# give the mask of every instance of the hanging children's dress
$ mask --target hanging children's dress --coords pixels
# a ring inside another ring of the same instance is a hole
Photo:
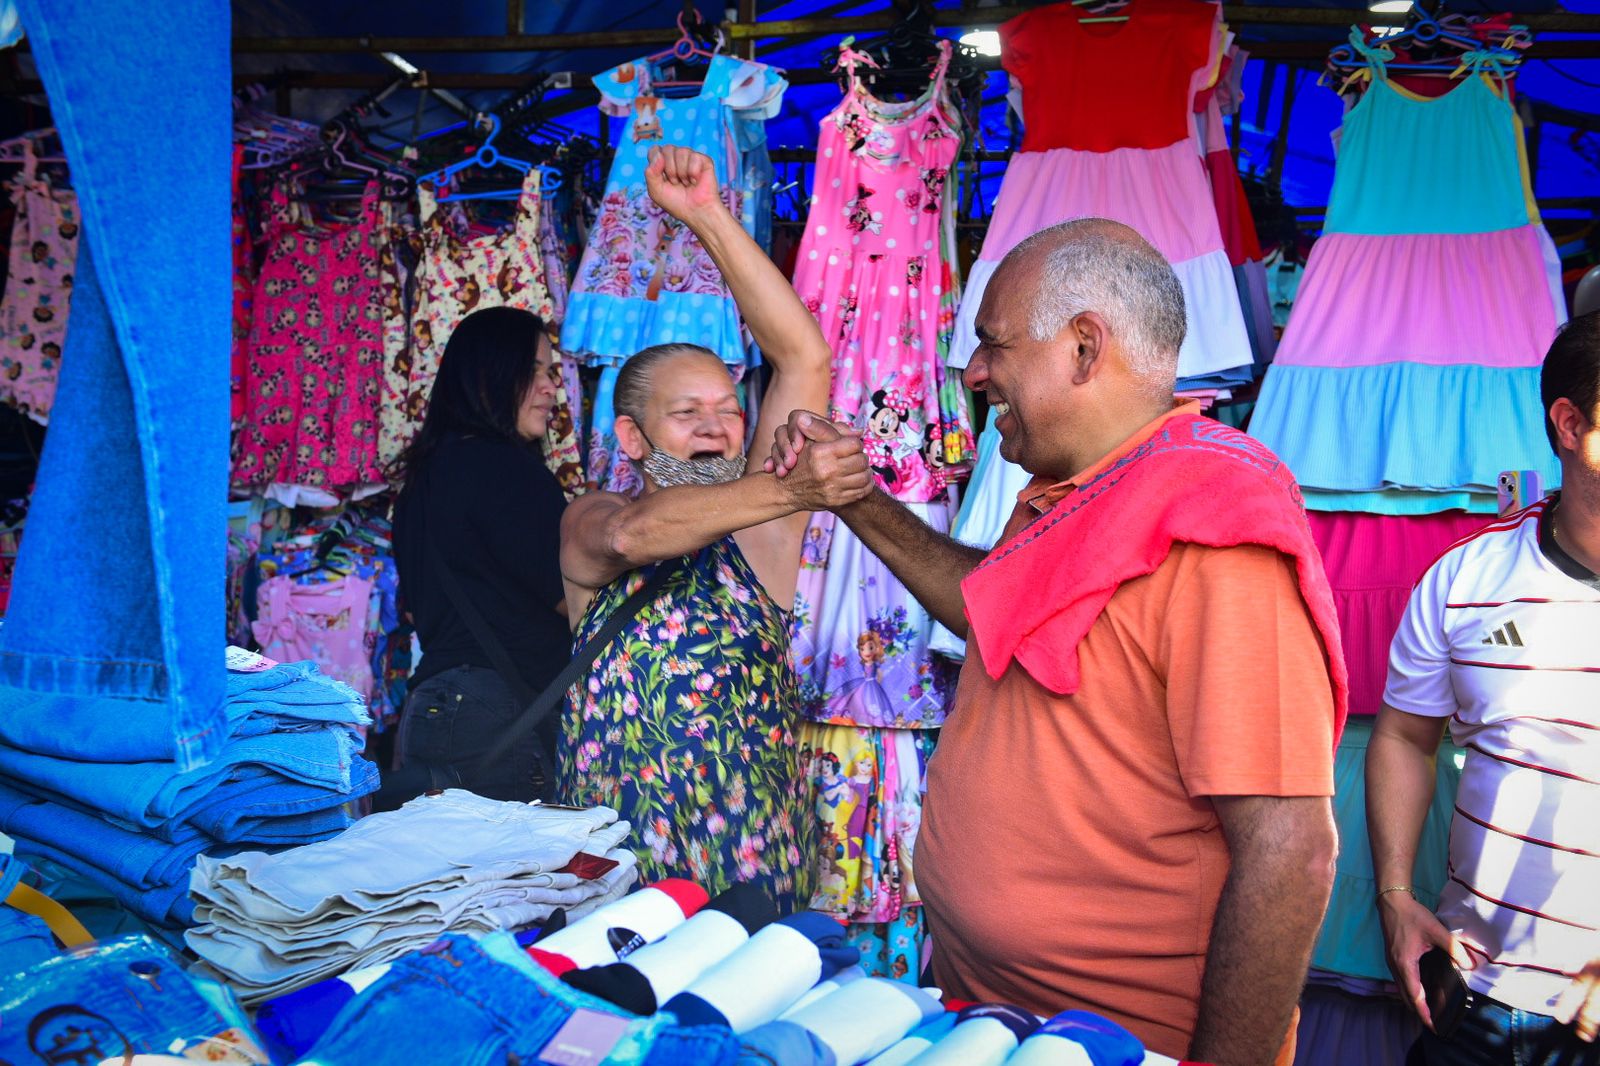
[[[1560,475],[1546,439],[1539,381],[1541,361],[1565,313],[1553,248],[1531,199],[1520,126],[1499,70],[1483,52],[1463,55],[1468,74],[1440,97],[1421,96],[1390,81],[1386,54],[1355,33],[1351,43],[1369,59],[1370,85],[1345,117],[1323,235],[1312,248],[1274,364],[1268,371],[1249,429],[1295,470],[1334,595],[1350,678],[1352,721],[1336,753],[1334,815],[1344,846],[1314,965],[1369,979],[1386,976],[1383,940],[1373,901],[1380,886],[1367,863],[1364,787],[1367,726],[1353,716],[1378,712],[1390,644],[1411,589],[1432,558],[1495,512],[1501,470],[1535,470],[1551,488]],[[1415,884],[1424,903],[1443,881],[1455,769],[1446,750],[1418,857]]]
[[[441,357],[454,329],[467,314],[485,308],[506,306],[528,310],[550,324],[554,312],[546,285],[540,239],[541,184],[539,168],[531,168],[524,180],[512,223],[496,232],[474,237],[441,209],[431,188],[425,183],[418,187],[423,248],[417,269],[418,287],[412,319],[412,341],[406,399],[395,411],[385,435],[388,450],[397,456],[421,425]],[[558,380],[557,394],[545,440],[546,462],[570,498],[583,490],[582,464],[566,387]],[[558,350],[554,356],[560,363],[569,357]]]
[[[282,184],[274,188],[270,199],[265,258],[257,279],[252,319],[244,424],[235,439],[233,487],[240,494],[266,494],[288,505],[332,506],[345,497],[359,497],[386,487],[377,447],[386,305],[380,263],[386,232],[377,182],[368,183],[355,223],[325,225],[312,221],[304,205],[292,201]]]
[[[54,188],[47,177],[39,174],[31,141],[25,141],[24,168],[10,184],[10,194],[15,207],[6,288],[0,311],[0,398],[36,422],[47,425],[55,393],[67,323],[80,228],[76,195],[71,190]]]
[[[868,458],[879,485],[940,532],[948,530],[953,511],[949,487],[970,465],[973,447],[963,388],[944,367],[957,292],[952,264],[953,204],[947,193],[949,170],[959,150],[958,115],[945,90],[946,47],[925,93],[901,104],[876,100],[856,72],[869,59],[848,49],[841,56],[850,84],[844,100],[821,124],[815,185],[806,231],[799,249],[794,284],[833,351],[832,416],[852,423],[864,434]],[[794,654],[808,718],[814,721],[881,728],[933,728],[943,723],[946,682],[926,648],[932,620],[894,575],[832,514],[817,513],[806,531],[796,603]]]
[[[1236,114],[1243,101],[1241,71],[1248,55],[1230,43],[1221,57],[1216,84],[1202,88],[1195,96],[1194,108],[1205,170],[1211,187],[1224,245],[1233,270],[1255,367],[1229,368],[1210,378],[1223,389],[1255,381],[1261,367],[1269,364],[1276,349],[1276,334],[1273,329],[1262,248],[1224,120],[1225,114]],[[1191,379],[1185,382],[1190,388],[1202,382]]]
[[[719,55],[712,57],[699,92],[691,97],[658,96],[654,86],[663,79],[648,58],[622,65],[593,78],[607,114],[630,119],[619,141],[600,209],[573,284],[562,334],[563,347],[595,364],[620,363],[644,347],[669,342],[690,342],[706,346],[733,368],[745,366],[746,346],[739,314],[725,282],[698,239],[681,223],[667,215],[649,196],[645,178],[649,149],[657,145],[690,147],[711,157],[725,204],[736,218],[742,218],[741,159],[734,135],[734,114],[765,118],[775,114],[787,82],[766,65]]]
[[[240,184],[245,147],[236,144],[232,172],[232,203],[231,228],[233,279],[232,344],[230,378],[230,416],[234,426],[242,422],[246,409],[246,380],[249,370],[249,350],[251,315],[254,296],[254,276],[253,245]]]
[[[1293,311],[1252,420],[1251,431],[1291,465],[1313,509],[1415,514],[1459,508],[1493,514],[1500,470],[1537,470],[1547,488],[1558,484],[1560,471],[1545,437],[1539,378],[1543,356],[1565,314],[1554,250],[1530,195],[1519,120],[1490,69],[1470,74],[1443,97],[1426,99],[1390,83],[1384,56],[1361,43],[1370,57],[1371,85],[1345,118],[1324,235],[1313,247]]]
[[[848,48],[840,56],[849,83],[843,101],[823,121],[808,224],[798,249],[793,283],[833,351],[832,415],[862,430],[876,481],[937,531],[949,529],[955,483],[965,477],[974,453],[965,390],[945,365],[959,292],[953,266],[953,185],[949,176],[960,146],[959,114],[947,94],[947,43],[921,96],[902,102],[883,101],[870,94],[857,69],[873,60]],[[807,724],[801,733],[822,841],[812,906],[850,921],[879,975],[916,977],[921,922],[911,854],[921,817],[923,766],[946,709],[949,674],[926,647],[933,622],[899,580],[843,524],[820,512],[805,531],[793,626],[793,652]]]
[[[978,261],[969,274],[952,353],[952,364],[965,367],[977,343],[973,325],[989,278],[1010,249],[1036,231],[1068,219],[1093,215],[1123,222],[1138,231],[1171,262],[1184,291],[1188,329],[1180,353],[1179,376],[1207,375],[1253,362],[1234,278],[1195,137],[1192,110],[1195,89],[1215,63],[1221,43],[1218,5],[1190,0],[1131,0],[1126,22],[1092,23],[1080,8],[1065,2],[1028,11],[1001,26],[1002,64],[1021,88],[1026,133],[1020,150],[1010,160]]]

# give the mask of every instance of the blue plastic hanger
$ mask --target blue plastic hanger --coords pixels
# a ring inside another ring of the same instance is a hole
[[[494,142],[502,127],[500,118],[492,113],[487,116],[490,131],[480,147],[471,157],[422,176],[418,180],[429,182],[439,189],[447,189],[455,175],[471,167],[490,169],[497,166],[506,166],[526,174],[536,166],[524,160],[504,155],[495,147]],[[480,199],[516,199],[520,194],[520,189],[471,193],[444,194],[439,197],[440,202]],[[553,191],[561,186],[562,176],[559,170],[542,164],[537,167],[541,174],[541,187],[546,192]]]
[[[1382,63],[1386,69],[1400,71],[1457,71],[1462,65],[1462,57],[1458,55],[1425,62],[1393,62],[1395,49],[1411,44],[1429,46],[1441,41],[1459,47],[1463,53],[1475,54],[1478,62],[1491,64],[1497,62],[1515,68],[1523,58],[1520,53],[1511,49],[1486,47],[1477,39],[1448,30],[1434,18],[1418,9],[1414,24],[1403,31],[1368,44],[1358,27],[1352,27],[1349,43],[1337,46],[1329,53],[1329,65],[1337,69],[1352,70],[1367,68],[1374,61]]]

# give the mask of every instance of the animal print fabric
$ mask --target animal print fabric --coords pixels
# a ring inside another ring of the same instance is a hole
[[[79,232],[78,200],[71,190],[53,188],[44,176],[38,175],[30,153],[21,172],[9,185],[15,208],[6,291],[0,309],[0,398],[40,424],[47,424],[55,393],[66,329]]]
[[[265,256],[257,279],[252,319],[244,423],[235,440],[233,483],[237,493],[270,495],[285,502],[327,506],[384,485],[377,445],[386,310],[396,305],[385,293],[382,253],[388,232],[376,183],[367,185],[356,222],[345,225],[316,223],[281,184],[271,192]]]
[[[385,405],[383,436],[385,457],[398,456],[421,425],[442,354],[456,325],[474,310],[505,305],[528,310],[553,326],[555,313],[545,279],[540,237],[541,188],[539,171],[533,168],[526,177],[513,223],[496,233],[469,235],[462,218],[440,210],[434,191],[425,184],[419,187],[422,251],[417,271],[417,294],[412,319],[411,351],[402,387],[397,370],[389,374],[391,401]],[[557,396],[546,438],[546,461],[570,499],[584,489],[584,475],[576,430],[560,365],[568,357],[557,351]]]

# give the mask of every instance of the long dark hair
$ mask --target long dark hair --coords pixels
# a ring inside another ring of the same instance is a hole
[[[473,435],[538,447],[536,442],[525,442],[517,432],[518,411],[537,375],[538,338],[549,335],[546,323],[533,312],[509,307],[495,307],[475,311],[464,318],[449,337],[430,395],[426,416],[414,439],[397,461],[391,475],[408,484],[420,471],[449,434]]]

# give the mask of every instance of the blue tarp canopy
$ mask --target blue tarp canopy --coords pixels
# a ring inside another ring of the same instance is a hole
[[[1340,121],[1343,103],[1331,89],[1317,84],[1320,68],[1263,60],[1250,63],[1245,76],[1246,104],[1240,114],[1240,166],[1248,174],[1266,173],[1275,140],[1285,137],[1281,185],[1284,201],[1297,206],[1325,205],[1333,173],[1332,133]],[[381,6],[366,0],[235,0],[235,34],[239,37],[348,37],[366,35],[446,38],[501,35],[507,31],[507,0],[387,0]],[[1593,216],[1600,194],[1600,58],[1527,60],[1519,76],[1518,91],[1531,101],[1559,109],[1567,121],[1543,121],[1537,135],[1535,191],[1542,200],[1595,198],[1589,206],[1548,212],[1552,218]],[[525,5],[522,28],[527,35],[670,28],[683,5],[675,0],[533,0]],[[646,45],[620,49],[594,48],[536,52],[423,53],[406,57],[432,73],[572,71],[578,80],[655,49]],[[772,145],[814,149],[817,123],[839,100],[836,84],[794,85],[769,129]],[[379,71],[387,68],[369,53],[240,55],[235,62],[239,72],[269,74],[276,70]],[[891,10],[891,0],[762,0],[756,6],[758,21],[822,17],[845,19]],[[820,71],[823,54],[840,40],[835,36],[758,40],[756,58],[793,71]],[[1565,8],[1547,0],[1452,0],[1445,10],[1600,14],[1600,0],[1567,0]],[[1339,43],[1338,26],[1237,25],[1241,45],[1287,42]],[[1005,116],[1005,74],[990,74],[981,115],[985,148],[1010,148],[1016,135]],[[293,97],[296,116],[315,120],[334,114],[359,92],[298,90]],[[587,97],[576,97],[555,122],[575,132],[597,133],[599,116]],[[403,92],[390,105],[389,129],[404,139],[416,122],[413,96]],[[504,89],[457,92],[473,107],[490,107],[508,95]],[[1366,8],[1322,0],[1293,0],[1292,6],[1346,9],[1354,23],[1366,16]],[[699,0],[698,9],[709,21],[720,21],[731,11],[715,1]],[[438,124],[455,121],[446,111],[429,107],[423,121]],[[981,191],[992,197],[1001,167],[988,168]],[[964,5],[947,0],[933,5],[954,19]],[[1297,82],[1284,134],[1286,87]],[[1539,40],[1584,39],[1573,34],[1548,33]],[[968,0],[976,24],[983,9]],[[1273,8],[1286,6],[1285,0],[1266,0]],[[1586,37],[1600,50],[1600,35]],[[959,36],[960,27],[940,31]]]

